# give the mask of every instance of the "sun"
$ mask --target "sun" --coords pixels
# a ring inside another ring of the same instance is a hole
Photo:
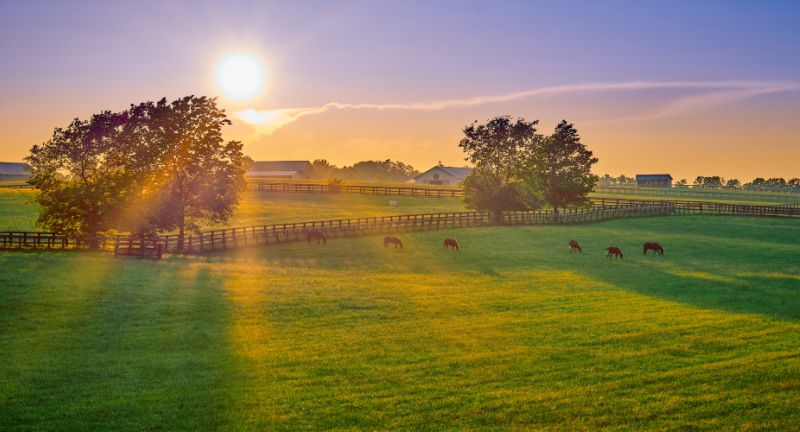
[[[264,83],[264,72],[262,64],[255,56],[244,53],[236,53],[225,56],[217,65],[216,79],[218,87],[225,96],[238,100],[245,100],[255,97],[261,90]]]

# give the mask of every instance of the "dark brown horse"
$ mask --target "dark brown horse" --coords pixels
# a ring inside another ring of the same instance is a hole
[[[321,244],[326,244],[326,237],[324,233],[320,231],[309,231],[307,234],[307,241],[309,244],[313,241],[311,240],[316,240],[318,244],[323,243]]]
[[[452,248],[456,251],[460,251],[459,243],[458,243],[456,239],[446,238],[445,237],[443,244],[443,251],[446,251],[450,248]]]
[[[654,255],[657,254],[664,255],[664,251],[662,246],[658,243],[653,242],[653,243],[649,242],[645,242],[643,248],[643,255],[646,255],[648,251],[652,250],[653,252],[654,250]]]
[[[574,251],[579,251],[577,252],[582,253],[582,249],[579,243],[575,240],[570,240],[569,243],[569,249],[570,255]]]
[[[607,251],[607,258],[611,259],[613,257],[618,257],[619,259],[623,259],[623,255],[622,251],[619,247],[613,246],[611,246],[606,249]]]
[[[402,249],[403,247],[402,241],[397,237],[393,236],[386,236],[384,239],[383,243],[385,248],[389,246],[390,244],[394,244],[395,248],[399,248],[398,247]]]

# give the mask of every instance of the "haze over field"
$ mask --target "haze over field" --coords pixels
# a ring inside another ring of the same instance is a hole
[[[557,2],[395,2],[228,2],[224,4],[144,2],[133,9],[127,2],[80,2],[3,2],[0,6],[0,95],[0,160],[22,160],[32,145],[48,139],[54,128],[103,109],[119,110],[142,100],[193,94],[218,96],[234,122],[225,138],[245,141],[245,152],[256,159],[326,159],[341,166],[365,159],[398,159],[424,169],[440,160],[457,166],[464,162],[457,144],[464,124],[502,114],[541,120],[541,131],[548,134],[562,117],[576,124],[586,144],[600,157],[596,173],[670,172],[676,178],[713,174],[746,180],[758,176],[796,178],[800,149],[800,59],[800,42],[795,27],[800,17],[800,4],[792,2]]]

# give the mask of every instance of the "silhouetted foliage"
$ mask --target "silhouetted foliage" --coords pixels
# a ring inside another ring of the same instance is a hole
[[[541,189],[544,200],[549,203],[557,218],[559,209],[574,206],[580,206],[588,203],[587,194],[592,191],[599,177],[591,173],[592,166],[599,160],[580,141],[580,136],[574,126],[563,119],[556,127],[553,134],[538,141],[530,158],[525,162],[528,181],[533,189]]]
[[[363,161],[355,163],[353,166],[347,166],[336,172],[336,175],[348,180],[355,180],[385,182],[404,182],[420,174],[419,172],[411,166],[399,161],[393,161],[389,159],[382,161]]]
[[[593,188],[599,178],[590,172],[597,159],[581,142],[577,130],[570,123],[563,121],[557,125],[552,136],[543,136],[536,133],[537,121],[529,122],[519,118],[515,123],[506,115],[489,120],[486,124],[473,123],[464,129],[465,136],[458,145],[467,153],[466,160],[476,165],[473,173],[464,181],[465,199],[469,207],[491,211],[497,219],[504,210],[528,210],[540,207],[543,201],[549,203],[557,213],[560,208],[583,205],[587,202],[586,196]],[[611,181],[612,177],[607,175],[606,180]]]
[[[461,139],[459,146],[467,155],[465,159],[475,165],[473,172],[463,182],[466,203],[472,208],[491,211],[495,218],[501,217],[503,210],[526,210],[539,207],[540,197],[526,180],[527,175],[524,171],[527,162],[533,155],[536,147],[543,138],[535,132],[538,121],[528,122],[520,118],[513,122],[509,116],[500,116],[490,120],[485,124],[472,123],[463,130],[465,137]]]
[[[170,103],[165,119],[170,126],[163,129],[160,139],[163,146],[159,159],[159,174],[153,181],[151,189],[155,199],[148,200],[152,206],[148,220],[158,230],[178,230],[179,238],[178,249],[182,250],[185,231],[198,229],[202,221],[212,224],[228,221],[238,201],[239,194],[245,187],[244,174],[247,170],[249,159],[244,156],[241,142],[235,141],[224,142],[221,133],[222,126],[231,124],[223,110],[217,107],[215,98],[187,96]]]
[[[222,222],[229,218],[244,186],[244,176],[249,160],[242,153],[242,143],[234,141],[223,143],[220,127],[230,123],[222,110],[218,109],[214,98],[188,96],[170,103],[163,99],[156,103],[145,102],[119,113],[104,112],[94,115],[88,122],[76,118],[66,129],[56,128],[52,138],[44,144],[34,146],[27,160],[35,171],[30,183],[38,189],[37,201],[43,208],[36,224],[48,230],[86,237],[91,242],[99,233],[110,230],[123,230],[142,234],[178,229],[182,237],[187,228],[196,228],[199,221]]]
[[[83,238],[93,247],[97,246],[96,238],[98,233],[115,227],[117,216],[124,211],[134,191],[135,177],[126,167],[128,161],[125,149],[124,126],[129,119],[129,114],[105,111],[94,116],[87,121],[76,118],[65,128],[56,128],[51,139],[40,145],[34,145],[26,160],[34,171],[29,183],[39,191],[35,199],[42,210],[35,224],[41,228],[50,231],[72,235]]]

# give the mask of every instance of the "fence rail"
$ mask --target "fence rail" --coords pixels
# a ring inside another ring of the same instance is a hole
[[[139,240],[126,236],[107,236],[96,239],[92,242],[58,234],[39,232],[0,232],[0,249],[69,249],[84,248],[93,243],[97,244],[100,249],[115,251],[145,248],[142,252],[146,254],[157,249],[158,253],[202,253],[244,247],[288,242],[305,241],[309,232],[321,232],[330,237],[345,237],[384,233],[419,231],[495,225],[582,224],[627,217],[681,215],[719,215],[773,217],[800,217],[800,205],[750,205],[689,201],[661,201],[610,199],[599,198],[593,200],[588,208],[561,211],[557,214],[548,210],[517,212],[503,212],[501,221],[484,212],[465,212],[420,214],[312,221],[210,230],[186,236],[181,247],[179,235],[170,234],[148,239],[146,249]]]
[[[800,194],[788,192],[784,193],[769,191],[771,192],[763,192],[740,190],[730,190],[706,188],[681,188],[677,187],[669,188],[645,188],[621,186],[596,186],[593,192],[597,194],[613,194],[626,195],[649,196],[671,198],[687,198],[721,200],[728,199],[732,200],[761,201],[784,203],[800,203]]]
[[[246,187],[250,190],[255,190],[267,192],[315,193],[346,193],[416,197],[441,198],[462,198],[464,195],[463,190],[459,189],[394,186],[360,185],[350,185],[344,184],[340,185],[309,183],[283,183],[261,182],[248,182]]]

